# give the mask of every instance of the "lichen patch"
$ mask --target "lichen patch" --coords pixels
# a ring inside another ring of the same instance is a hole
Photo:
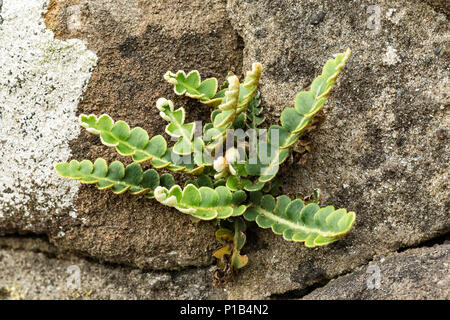
[[[77,105],[90,78],[92,70],[97,61],[96,55],[87,50],[82,41],[73,39],[66,41],[56,40],[52,31],[46,29],[42,16],[47,6],[47,0],[7,0],[3,2],[2,14],[3,22],[0,26],[0,163],[2,170],[0,177],[0,218],[19,213],[29,217],[35,212],[45,212],[51,210],[58,212],[64,209],[75,210],[71,202],[78,191],[78,182],[61,180],[54,171],[54,165],[58,162],[68,160],[71,154],[68,141],[77,137],[80,131],[76,115]]]

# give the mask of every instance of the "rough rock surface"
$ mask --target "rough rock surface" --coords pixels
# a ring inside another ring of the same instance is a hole
[[[449,56],[448,45],[449,22],[446,14],[438,8],[438,1],[377,1],[377,9],[369,9],[371,1],[292,1],[284,0],[234,1],[123,1],[52,0],[45,18],[45,25],[66,43],[72,38],[80,39],[96,55],[97,63],[76,113],[105,113],[146,129],[152,134],[161,133],[162,123],[153,104],[160,95],[172,99],[188,110],[190,120],[207,119],[208,110],[189,100],[175,97],[169,85],[163,82],[162,75],[167,71],[198,69],[204,77],[215,76],[222,80],[230,69],[241,75],[256,60],[264,65],[261,89],[264,109],[271,123],[276,122],[282,109],[291,104],[296,93],[309,85],[327,59],[333,54],[351,47],[353,54],[325,109],[325,120],[311,138],[313,152],[299,163],[295,157],[282,171],[285,193],[308,195],[316,188],[320,188],[324,203],[347,208],[358,213],[355,227],[346,238],[327,247],[308,249],[300,244],[288,243],[269,231],[250,226],[246,249],[250,262],[235,282],[226,287],[228,298],[257,298],[297,291],[338,276],[370,261],[376,255],[384,255],[422,242],[450,231],[448,176],[448,132],[449,118],[448,75]],[[187,217],[152,202],[129,196],[104,193],[75,183],[69,186],[77,192],[66,208],[39,210],[32,201],[26,204],[29,216],[15,210],[1,199],[0,234],[29,232],[46,234],[57,247],[105,261],[130,265],[145,269],[174,269],[190,266],[206,266],[212,263],[211,254],[216,245],[213,238],[214,226],[209,223],[192,224]],[[51,147],[44,152],[47,165],[56,160],[104,157],[109,160],[121,158],[102,145],[96,137],[72,129],[63,142],[46,141],[51,146],[69,145],[71,150],[50,161]],[[73,52],[57,50],[50,58],[54,66]],[[65,194],[69,187],[53,184],[56,195]],[[13,179],[13,195],[26,194]],[[6,110],[18,110],[22,100],[14,100]],[[43,160],[39,158],[25,161],[30,167],[40,164]],[[6,93],[11,83],[0,94],[0,99],[10,99]],[[10,153],[0,156],[1,163],[10,161]],[[7,9],[0,31],[9,23]],[[67,88],[61,91],[73,89],[73,82],[66,78]],[[39,4],[32,10],[41,11],[42,0],[32,0]],[[76,69],[73,74],[80,78],[85,69]],[[5,0],[3,12],[14,0]],[[79,101],[81,93],[79,89],[72,100]],[[57,205],[51,196],[45,205]],[[23,96],[27,90],[13,85]],[[73,118],[66,120],[68,127],[73,125]],[[86,51],[80,51],[74,57],[82,57]],[[53,97],[42,91],[38,96]],[[25,111],[37,108],[32,104]],[[76,109],[69,107],[73,117]],[[44,117],[51,118],[49,111]]]
[[[107,265],[85,260],[63,253],[43,239],[6,237],[0,240],[0,269],[2,276],[0,280],[0,299],[220,299],[226,296],[222,290],[213,290],[210,283],[212,268],[202,268],[173,272],[146,272],[126,267]],[[313,291],[302,298],[307,300],[354,299],[450,299],[450,244],[447,240],[444,244],[412,249],[375,259],[368,264],[360,267],[350,273],[332,280],[324,286]]]
[[[228,21],[224,3],[219,1],[211,2],[209,6],[203,6],[201,1],[187,5],[177,1],[51,1],[45,20],[59,38],[66,39],[76,38],[84,41],[90,50],[96,53],[98,62],[78,108],[78,113],[108,114],[115,119],[125,120],[132,126],[141,126],[152,135],[159,134],[165,125],[154,106],[160,96],[175,98],[173,91],[163,80],[163,75],[167,70],[192,69],[197,67],[203,76],[215,76],[223,79],[229,70],[241,73],[242,59],[241,40]],[[0,225],[0,233],[29,232],[49,234],[51,240],[61,246],[85,255],[94,256],[107,261],[134,265],[147,269],[174,269],[187,266],[204,266],[212,263],[212,251],[216,246],[214,235],[215,228],[209,223],[192,224],[188,218],[153,201],[127,195],[115,196],[72,182],[71,187],[80,189],[69,210],[62,211],[47,210],[35,211],[32,204],[27,205],[33,212],[30,219],[18,213],[13,214],[5,207],[7,217]],[[127,164],[129,159],[121,158],[112,150],[101,145],[99,139],[82,131],[78,138],[74,139],[80,131],[75,119],[76,132],[64,141],[71,146],[70,158],[95,160],[98,156],[109,160],[120,159]],[[44,143],[52,150],[41,153],[51,167],[47,174],[61,182],[52,169],[56,162],[68,160],[70,154],[62,154],[56,159],[48,157],[61,142],[55,140]],[[191,111],[190,118],[197,119],[206,118],[206,110],[186,99],[182,103]],[[28,161],[30,167],[39,166],[42,160]],[[58,194],[67,192],[66,184],[57,188]],[[1,159],[6,163],[10,162],[9,154],[5,154]],[[67,91],[73,83],[72,79],[66,79]],[[21,194],[25,192],[19,185],[17,192]],[[46,1],[32,1],[42,6]],[[56,59],[66,53],[58,51]],[[48,202],[57,203],[57,197]],[[44,28],[42,18],[40,28]],[[16,207],[7,202],[10,208]],[[30,103],[30,109],[36,108]]]
[[[447,18],[450,14],[450,4],[448,1],[444,0],[424,0],[430,5],[437,10],[446,14],[447,16]]]
[[[407,250],[401,253],[372,261],[369,265],[359,268],[351,273],[331,281],[325,286],[315,290],[302,299],[355,299],[359,300],[364,299],[441,299],[446,300],[450,299],[450,243],[446,244]]]
[[[446,16],[420,1],[406,2],[377,1],[380,11],[380,30],[368,29],[367,20],[374,13],[365,13],[371,1],[234,1],[230,0],[227,5],[233,25],[245,40],[244,69],[253,61],[260,61],[265,67],[261,89],[265,110],[270,110],[273,121],[285,106],[291,105],[296,92],[309,85],[331,53],[341,52],[350,47],[353,53],[338,86],[325,107],[326,118],[319,130],[312,136],[313,153],[301,165],[296,163],[283,168],[285,193],[309,195],[315,187],[321,190],[323,203],[347,208],[357,213],[356,222],[352,232],[342,240],[331,245],[313,250],[284,241],[269,231],[258,232],[259,250],[250,254],[251,265],[233,289],[236,296],[249,297],[305,288],[323,278],[332,278],[370,260],[373,256],[417,244],[450,230],[448,175],[449,146],[448,133],[449,118],[448,74],[448,39],[449,25]],[[308,22],[309,17],[320,11],[326,12],[323,21],[316,25]],[[255,281],[256,276],[267,281]]]
[[[69,141],[77,137],[80,131],[76,113],[78,103],[96,62],[96,56],[88,50],[80,40],[73,39],[66,41],[55,39],[53,33],[44,26],[42,16],[44,1],[5,1],[1,7],[3,22],[0,26],[0,133],[0,164],[2,171],[0,178],[0,230],[15,230],[17,221],[23,231],[28,229],[34,232],[42,232],[47,229],[41,225],[54,218],[48,212],[54,212],[56,216],[63,211],[66,216],[72,209],[72,201],[78,190],[78,183],[63,181],[54,174],[54,163],[68,158],[71,153]]]
[[[0,269],[2,277],[0,277],[0,300],[5,299],[90,299],[183,299],[219,299],[225,296],[219,291],[211,291],[211,268],[199,268],[174,272],[142,272],[141,270],[118,266],[106,265],[78,258],[70,255],[60,256],[55,253],[56,249],[44,241],[28,240],[9,238],[8,241],[0,241]],[[3,244],[14,248],[14,250],[1,248]]]

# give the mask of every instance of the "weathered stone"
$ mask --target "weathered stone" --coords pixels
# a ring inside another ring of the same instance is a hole
[[[73,209],[72,200],[78,191],[78,183],[62,180],[54,172],[54,163],[66,160],[70,155],[69,141],[77,137],[80,131],[76,114],[77,105],[89,79],[97,58],[81,41],[75,39],[64,41],[54,39],[53,33],[45,28],[41,14],[43,10],[44,1],[4,1],[1,12],[4,22],[0,27],[0,164],[2,171],[0,178],[0,233],[29,231],[40,233],[47,231],[52,223],[56,234],[58,230],[56,225],[58,217],[67,216]]]
[[[446,16],[433,10],[426,3],[377,1],[380,11],[380,30],[368,29],[368,18],[375,13],[367,13],[367,6],[374,4],[369,1],[255,1],[229,0],[228,7],[232,23],[244,39],[244,70],[254,61],[260,61],[264,65],[261,93],[265,110],[270,112],[274,124],[282,109],[292,105],[296,93],[309,85],[326,61],[333,53],[342,52],[348,47],[352,49],[352,55],[324,110],[326,117],[321,126],[311,137],[313,151],[301,164],[293,163],[282,168],[283,191],[292,195],[310,195],[315,188],[321,189],[322,204],[343,207],[356,212],[357,216],[354,228],[344,239],[325,247],[309,249],[299,244],[288,243],[270,231],[257,231],[258,250],[249,252],[249,265],[230,291],[233,298],[254,298],[294,290],[301,290],[324,279],[332,278],[367,262],[375,255],[414,245],[450,230],[448,175],[448,132],[449,118],[448,73],[446,69],[450,60],[447,52],[434,58],[430,64],[424,63],[424,57],[433,53],[434,47],[447,47],[449,26]],[[326,19],[318,25],[309,25],[308,16],[319,10],[326,12]],[[264,37],[258,36],[261,29],[265,30]],[[255,241],[251,234],[248,241]]]
[[[114,119],[126,120],[131,126],[141,126],[152,135],[162,133],[165,125],[154,105],[157,99],[162,96],[177,100],[177,105],[186,107],[190,119],[207,119],[208,110],[188,100],[176,98],[173,89],[162,79],[166,70],[191,69],[197,68],[205,76],[215,76],[222,80],[230,69],[241,74],[242,58],[242,41],[229,24],[224,1],[212,1],[206,7],[202,1],[187,3],[170,1],[51,1],[45,21],[60,39],[80,38],[92,52],[96,53],[98,61],[78,109],[78,113],[110,114]],[[44,200],[45,210],[36,209],[34,196],[41,194],[24,189],[21,185],[12,192],[28,199],[23,205],[30,214],[24,217],[21,206],[7,202],[2,213],[4,217],[0,225],[0,232],[4,234],[20,232],[44,233],[50,236],[51,241],[64,248],[107,261],[133,265],[148,269],[174,269],[187,266],[204,266],[212,263],[212,251],[216,246],[214,235],[215,227],[208,223],[191,224],[189,218],[154,201],[128,195],[116,196],[58,178],[53,169],[55,162],[73,159],[95,159],[102,156],[109,161],[117,159],[129,164],[130,159],[120,157],[115,151],[102,146],[98,138],[79,130],[74,109],[70,124],[66,121],[71,135],[62,142],[70,144],[71,150],[65,153],[58,152],[55,146],[61,143],[55,140],[38,141],[48,148],[40,154],[48,164],[46,174],[52,177],[49,183],[37,181],[31,176],[28,183],[44,193],[53,194],[54,188],[58,196]],[[32,161],[25,153],[17,163],[12,163],[9,153],[0,158],[6,163],[19,167],[25,163],[31,168],[41,166],[41,160]],[[59,60],[68,54],[58,49],[48,63],[57,65]],[[35,25],[26,29],[30,32],[45,30],[41,19],[41,25]],[[24,117],[36,106],[29,102],[30,109],[23,109]],[[59,209],[58,197],[68,203]],[[75,84],[67,77],[66,90]],[[43,8],[44,1],[33,1]],[[47,98],[42,87],[40,97]],[[48,112],[42,119],[47,119],[52,116]],[[17,108],[10,103],[7,108]],[[39,15],[41,10],[36,10],[35,14]],[[5,90],[11,89],[9,83]],[[50,155],[57,152],[58,157]],[[61,95],[65,92],[62,86]]]
[[[293,195],[308,195],[316,188],[320,188],[324,204],[347,208],[357,213],[356,223],[351,233],[340,241],[326,247],[309,249],[300,244],[286,242],[279,236],[250,224],[245,251],[251,261],[234,282],[226,287],[228,298],[261,298],[307,288],[364,265],[376,255],[384,255],[422,242],[450,231],[448,179],[448,129],[449,121],[448,72],[448,17],[434,6],[420,1],[378,1],[374,10],[370,1],[291,1],[287,0],[225,1],[116,1],[51,0],[45,23],[63,41],[49,40],[64,47],[45,56],[51,61],[44,67],[64,65],[66,56],[71,62],[93,57],[93,61],[66,66],[72,71],[60,79],[53,94],[44,92],[51,82],[43,86],[27,78],[25,83],[51,104],[50,111],[41,112],[39,119],[51,119],[53,111],[64,114],[56,140],[35,138],[33,128],[43,125],[38,121],[28,121],[25,116],[33,109],[40,110],[26,90],[13,81],[0,89],[9,110],[22,110],[26,124],[24,133],[2,118],[2,128],[14,128],[16,142],[31,135],[23,145],[48,144],[39,157],[11,157],[12,151],[1,154],[2,165],[29,168],[0,182],[12,181],[11,188],[2,188],[0,234],[32,232],[47,234],[57,247],[105,261],[131,265],[146,269],[175,269],[187,266],[206,266],[212,263],[211,252],[215,246],[213,225],[209,223],[192,224],[186,216],[150,201],[126,195],[118,196],[57,178],[51,169],[56,161],[100,157],[128,161],[100,144],[98,138],[77,129],[75,113],[105,113],[146,129],[151,135],[161,133],[164,124],[153,104],[160,95],[174,100],[188,111],[189,121],[209,118],[207,108],[185,98],[175,97],[171,88],[161,77],[167,71],[198,69],[203,77],[215,76],[222,80],[230,69],[240,75],[256,60],[265,66],[260,90],[268,123],[276,123],[283,108],[292,105],[296,93],[308,86],[328,58],[350,46],[353,54],[325,109],[326,118],[311,138],[313,152],[299,162],[296,154],[281,171],[284,192]],[[13,1],[5,1],[2,12],[5,22],[0,28],[0,37],[8,24]],[[90,73],[89,68],[96,58],[97,64],[81,101],[75,109]],[[326,14],[323,20],[313,25],[308,18],[320,11]],[[28,171],[36,189],[22,185]],[[43,25],[33,25],[29,32],[47,32]],[[28,170],[43,165],[48,176]],[[7,93],[10,89],[19,90],[13,101]],[[71,38],[82,39],[89,51],[77,40],[71,48]],[[13,47],[0,42],[0,48],[7,52]],[[0,66],[3,76],[12,63]],[[21,74],[28,75],[30,65],[25,65]],[[24,50],[38,46],[24,43]],[[41,11],[39,4],[31,9]],[[20,109],[21,103],[30,107]],[[32,1],[43,5],[43,0]]]
[[[447,16],[447,18],[450,14],[450,4],[448,1],[444,0],[425,0],[425,2],[429,4],[431,6],[436,10],[445,13]]]
[[[219,299],[224,297],[223,290],[213,289],[209,280],[212,276],[210,268],[200,268],[174,272],[142,272],[141,270],[117,266],[110,266],[88,261],[71,256],[56,257],[48,253],[27,251],[31,249],[42,249],[42,243],[31,240],[24,243],[22,239],[17,240],[11,239],[7,245],[14,246],[16,250],[0,248],[0,299],[81,299],[86,300],[95,299]],[[48,245],[44,245],[46,252]]]
[[[380,299],[437,299],[448,300],[450,296],[450,243],[446,244],[407,250],[401,253],[397,253],[384,258],[380,258],[348,274],[331,281],[325,286],[315,290],[302,299],[328,299],[354,299],[358,300],[367,299],[371,300]]]
[[[97,53],[99,61],[78,109],[80,113],[108,114],[114,118],[124,120],[132,126],[139,126],[147,130],[151,136],[162,133],[166,122],[159,117],[155,102],[161,96],[173,99],[178,106],[185,106],[189,119],[205,119],[208,109],[186,99],[179,99],[162,77],[167,70],[189,70],[197,68],[205,76],[215,76],[223,80],[229,69],[241,73],[242,55],[240,39],[228,22],[224,2],[214,0],[206,7],[202,1],[186,2],[172,1],[105,1],[51,1],[46,20],[47,25],[54,30],[57,36],[65,39],[74,37],[86,41],[88,48]],[[54,240],[59,245],[110,261],[136,265],[141,268],[160,269],[207,265],[212,263],[212,251],[217,245],[214,237],[215,227],[208,223],[192,224],[188,217],[175,210],[163,206],[153,200],[147,200],[125,194],[119,197],[96,190],[91,187],[82,187],[75,202],[79,218],[87,221],[81,225],[73,221],[65,229],[65,236]],[[112,149],[102,146],[98,138],[83,131],[78,138],[71,142],[73,158],[79,159],[103,157],[109,161],[120,159],[127,163],[131,162],[129,158],[122,158]],[[74,28],[67,22],[80,20],[80,28]]]

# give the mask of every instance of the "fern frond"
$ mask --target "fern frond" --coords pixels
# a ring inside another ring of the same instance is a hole
[[[222,102],[218,107],[219,109],[223,111],[232,110],[236,111],[238,104],[239,99],[240,85],[238,77],[234,75],[232,75],[227,79],[228,83],[228,86],[224,94],[224,99],[223,97]]]
[[[280,114],[281,126],[277,125],[272,125],[268,131],[268,140],[269,146],[266,148],[270,149],[273,142],[278,142],[279,149],[270,155],[268,163],[257,165],[260,177],[258,179],[259,182],[267,182],[273,179],[276,175],[280,166],[287,158],[289,153],[289,149],[299,138],[316,113],[322,108],[326,101],[338,75],[349,58],[351,53],[350,48],[344,53],[338,54],[335,59],[328,60],[322,70],[322,74],[314,80],[309,91],[303,91],[298,93],[295,100],[295,108],[287,108]],[[273,140],[276,135],[276,141]],[[260,156],[259,150],[257,155]]]
[[[132,194],[140,194],[185,213],[194,221],[218,219],[216,237],[223,247],[214,253],[220,268],[214,274],[216,283],[226,283],[237,271],[248,263],[248,257],[239,254],[246,241],[245,231],[246,227],[245,220],[254,221],[262,228],[271,228],[273,232],[290,241],[304,242],[307,247],[321,246],[334,242],[349,232],[355,221],[355,213],[329,206],[320,208],[318,204],[319,195],[316,190],[312,200],[292,199],[282,193],[282,181],[275,179],[281,164],[288,158],[291,147],[298,141],[315,115],[324,105],[339,74],[350,56],[349,48],[345,53],[338,54],[335,59],[328,60],[319,76],[313,81],[309,90],[297,93],[294,107],[284,109],[280,117],[280,124],[270,126],[267,133],[257,128],[264,122],[258,87],[262,71],[262,65],[255,62],[242,83],[231,71],[218,91],[218,79],[210,78],[202,81],[198,71],[172,73],[168,71],[163,78],[173,85],[176,95],[185,95],[212,107],[211,122],[204,125],[204,137],[194,137],[195,122],[185,123],[185,108],[175,110],[172,101],[160,97],[156,104],[162,118],[169,122],[164,131],[177,141],[170,148],[161,134],[150,138],[147,132],[139,127],[132,128],[124,121],[115,121],[107,115],[80,115],[80,123],[87,131],[100,136],[101,142],[107,146],[114,147],[120,155],[132,157],[133,163],[125,167],[121,162],[115,161],[108,165],[104,159],[99,158],[93,163],[88,160],[59,163],[54,167],[62,177],[78,180],[86,184],[95,184],[100,189],[109,189],[118,194],[128,191]],[[160,176],[154,169],[144,171],[139,163],[149,161],[153,167],[198,175],[184,183],[184,187],[176,184],[173,176],[167,172]],[[240,129],[227,135],[227,129]],[[253,129],[246,132],[246,136],[241,134],[245,128]]]
[[[209,187],[197,187],[193,184],[189,184],[183,189],[178,184],[170,188],[162,187],[157,187],[154,193],[156,200],[165,205],[173,207],[182,212],[201,220],[224,219],[234,216],[242,215],[248,206],[240,204],[246,200],[246,194],[242,191],[233,193],[224,186],[219,186],[214,189]]]
[[[174,183],[173,177],[169,174],[164,174],[161,178],[154,169],[143,171],[139,164],[133,163],[125,167],[121,162],[117,161],[112,162],[109,167],[105,159],[99,158],[93,163],[87,159],[80,162],[73,160],[69,163],[66,162],[57,164],[55,167],[56,171],[64,178],[79,180],[85,184],[96,184],[97,188],[101,190],[107,189],[111,189],[113,193],[120,194],[128,190],[132,194],[142,194],[152,199],[154,191],[158,186],[163,185],[170,188]]]
[[[236,116],[236,112],[238,104],[239,96],[239,89],[240,87],[238,77],[234,76],[234,75],[228,78],[229,85],[224,94],[224,99],[223,97],[222,102],[218,107],[221,112],[216,112],[212,123],[214,128],[219,128],[224,127],[229,128],[234,120]]]
[[[218,110],[215,110],[211,115],[212,125],[205,133],[207,137],[210,137],[210,143],[205,147],[212,149],[219,143],[223,143],[223,138],[226,133],[226,130],[232,127],[232,125],[237,115],[237,111],[239,99],[240,86],[238,77],[232,74],[227,80],[228,84],[228,88],[224,91],[224,98],[222,99],[222,103],[218,106]]]
[[[344,209],[335,210],[333,206],[328,206],[321,209],[315,202],[305,205],[303,201],[299,199],[291,200],[287,195],[280,196],[275,199],[272,195],[263,195],[259,192],[251,193],[251,201],[254,203],[245,211],[244,218],[249,221],[255,221],[262,228],[271,228],[275,234],[282,235],[284,239],[291,241],[304,242],[307,247],[312,247],[325,245],[334,242],[350,231],[355,219],[355,212],[348,212]]]
[[[187,155],[193,153],[193,138],[195,130],[195,123],[193,122],[185,124],[185,112],[184,108],[180,108],[174,111],[174,106],[173,102],[164,98],[161,98],[157,100],[156,106],[160,112],[160,116],[165,120],[169,122],[164,131],[170,136],[178,139],[173,148],[174,152],[180,155]]]
[[[261,115],[262,111],[262,107],[260,107],[260,102],[261,104],[259,91],[257,91],[253,99],[248,105],[246,112],[246,126],[250,129],[254,129],[256,130],[265,120],[265,116]]]
[[[134,162],[141,163],[148,160],[157,169],[166,167],[173,171],[181,171],[192,174],[200,174],[203,170],[206,164],[196,165],[193,158],[190,164],[176,163],[172,162],[172,148],[167,148],[167,142],[161,135],[157,135],[149,139],[148,133],[144,129],[137,127],[130,129],[129,125],[123,121],[114,122],[112,118],[107,115],[103,115],[98,118],[94,115],[86,115],[82,114],[80,117],[81,126],[85,127],[87,131],[93,134],[99,135],[102,143],[107,146],[115,147],[118,153],[124,156],[131,156]]]
[[[296,95],[294,108],[286,108],[282,113],[280,118],[282,127],[289,132],[291,136],[292,136],[300,132],[308,125],[312,118],[324,105],[329,95],[337,77],[352,53],[349,48],[345,53],[338,54],[335,59],[328,60],[322,70],[322,74],[314,80],[309,91],[304,91],[300,92]],[[287,148],[292,144],[292,138],[288,137],[282,142],[282,147]]]
[[[169,71],[164,75],[164,79],[171,84],[174,85],[174,92],[178,95],[185,95],[189,97],[194,99],[198,99],[201,103],[213,106],[214,107],[218,106],[221,103],[222,99],[221,97],[216,97],[218,86],[218,82],[216,78],[209,78],[203,81],[202,81],[199,73],[196,69],[187,74],[181,70],[176,73],[173,73]]]

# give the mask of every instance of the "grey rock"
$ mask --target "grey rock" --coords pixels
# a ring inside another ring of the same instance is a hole
[[[314,134],[306,137],[312,141],[313,152],[300,161],[294,156],[280,172],[284,182],[283,191],[291,196],[308,195],[317,187],[321,190],[322,204],[348,208],[357,214],[355,228],[343,239],[327,247],[309,249],[300,244],[288,243],[268,230],[261,230],[250,223],[245,251],[250,261],[234,282],[226,286],[226,298],[265,298],[293,290],[301,290],[351,271],[380,255],[387,255],[401,248],[414,246],[450,231],[448,175],[449,141],[448,50],[443,50],[431,64],[424,61],[435,49],[448,47],[449,24],[447,16],[435,7],[420,1],[377,1],[381,13],[379,28],[368,28],[368,7],[373,1],[323,1],[263,0],[193,1],[188,3],[177,1],[64,1],[52,0],[45,18],[46,25],[61,39],[80,38],[99,59],[78,107],[78,113],[108,113],[114,117],[145,128],[151,135],[160,133],[164,122],[157,117],[154,103],[160,95],[177,101],[179,106],[185,106],[192,119],[207,119],[209,112],[188,99],[174,97],[172,88],[161,79],[165,71],[198,69],[203,77],[216,76],[222,81],[230,69],[240,75],[258,60],[264,67],[261,89],[262,103],[269,123],[276,123],[284,107],[292,105],[296,93],[308,86],[332,54],[351,48],[353,53],[324,110],[325,118]],[[117,196],[86,186],[77,188],[57,180],[48,187],[46,181],[53,177],[44,175],[26,192],[21,189],[5,189],[4,197],[22,206],[22,195],[31,214],[27,216],[16,207],[10,206],[0,212],[0,234],[27,233],[46,234],[59,249],[96,259],[145,269],[174,270],[194,266],[200,270],[212,264],[211,252],[216,248],[213,225],[209,223],[192,224],[186,216],[155,203],[126,195]],[[109,160],[120,159],[115,152],[100,145],[98,139],[83,132],[73,134],[73,139],[48,143],[58,151],[61,144],[69,144],[64,156],[78,159],[104,157]],[[67,49],[44,52],[51,65],[87,56]],[[54,191],[63,198],[66,190],[76,191],[69,207],[57,210],[59,197],[47,197]],[[59,82],[56,91],[43,97],[58,111],[58,100],[66,97]],[[54,153],[49,152],[19,164],[49,165]],[[311,26],[307,18],[320,10],[326,13],[326,20]],[[198,279],[203,297],[209,297],[209,277]],[[24,126],[32,133],[33,119],[24,118]],[[72,75],[89,68],[84,63]],[[165,283],[166,277],[155,280],[156,286]],[[52,92],[50,82],[40,89]],[[24,110],[18,102],[12,110]],[[22,97],[27,91],[26,87],[17,96]],[[10,154],[2,160],[7,164]],[[47,210],[36,210],[43,205]]]
[[[366,265],[348,274],[333,280],[323,287],[315,290],[303,298],[307,300],[353,299],[360,300],[393,299],[418,299],[422,300],[433,299],[450,300],[450,244],[443,244],[430,247],[411,249],[382,258],[378,258]]]
[[[313,152],[299,164],[294,157],[292,164],[282,167],[283,191],[291,195],[310,195],[315,188],[320,188],[323,205],[332,205],[355,211],[357,216],[354,228],[344,239],[325,247],[310,249],[298,244],[288,243],[268,230],[256,231],[257,250],[249,252],[249,267],[243,271],[238,282],[230,288],[233,297],[257,297],[303,289],[351,270],[370,261],[373,256],[386,254],[404,247],[409,247],[450,231],[448,175],[448,124],[450,120],[447,67],[450,60],[448,53],[428,64],[424,63],[423,57],[433,52],[434,48],[443,46],[450,27],[447,17],[421,2],[397,1],[377,1],[380,11],[380,30],[367,28],[367,20],[373,13],[366,13],[371,1],[330,1],[320,2],[328,17],[317,26],[308,25],[304,18],[316,11],[320,1],[254,1],[229,0],[227,5],[233,25],[244,39],[244,70],[257,60],[264,66],[261,94],[264,110],[270,110],[268,123],[275,123],[279,120],[273,115],[292,105],[296,93],[309,85],[331,55],[351,47],[352,55],[324,110],[325,118],[318,130],[310,136]],[[262,28],[267,29],[267,37],[256,38],[256,31]],[[256,238],[252,235],[247,237],[251,243]],[[418,30],[434,30],[425,33]]]
[[[181,299],[185,300],[200,299],[218,299],[226,297],[222,289],[213,289],[210,281],[212,268],[200,268],[174,272],[144,272],[140,270],[127,267],[106,265],[96,262],[89,261],[69,255],[59,255],[56,248],[35,239],[11,239],[0,241],[0,299],[34,299],[38,300],[47,299],[78,299],[82,300],[113,299],[133,299]],[[9,245],[9,249],[2,247],[6,245]]]
[[[448,17],[450,14],[450,3],[446,0],[423,0],[427,3],[434,9],[438,11],[438,12],[442,12],[446,14]]]
[[[321,22],[322,22],[325,16],[325,13],[322,11],[317,11],[319,12],[314,12],[310,15],[308,19],[308,23],[313,25],[317,25]]]

